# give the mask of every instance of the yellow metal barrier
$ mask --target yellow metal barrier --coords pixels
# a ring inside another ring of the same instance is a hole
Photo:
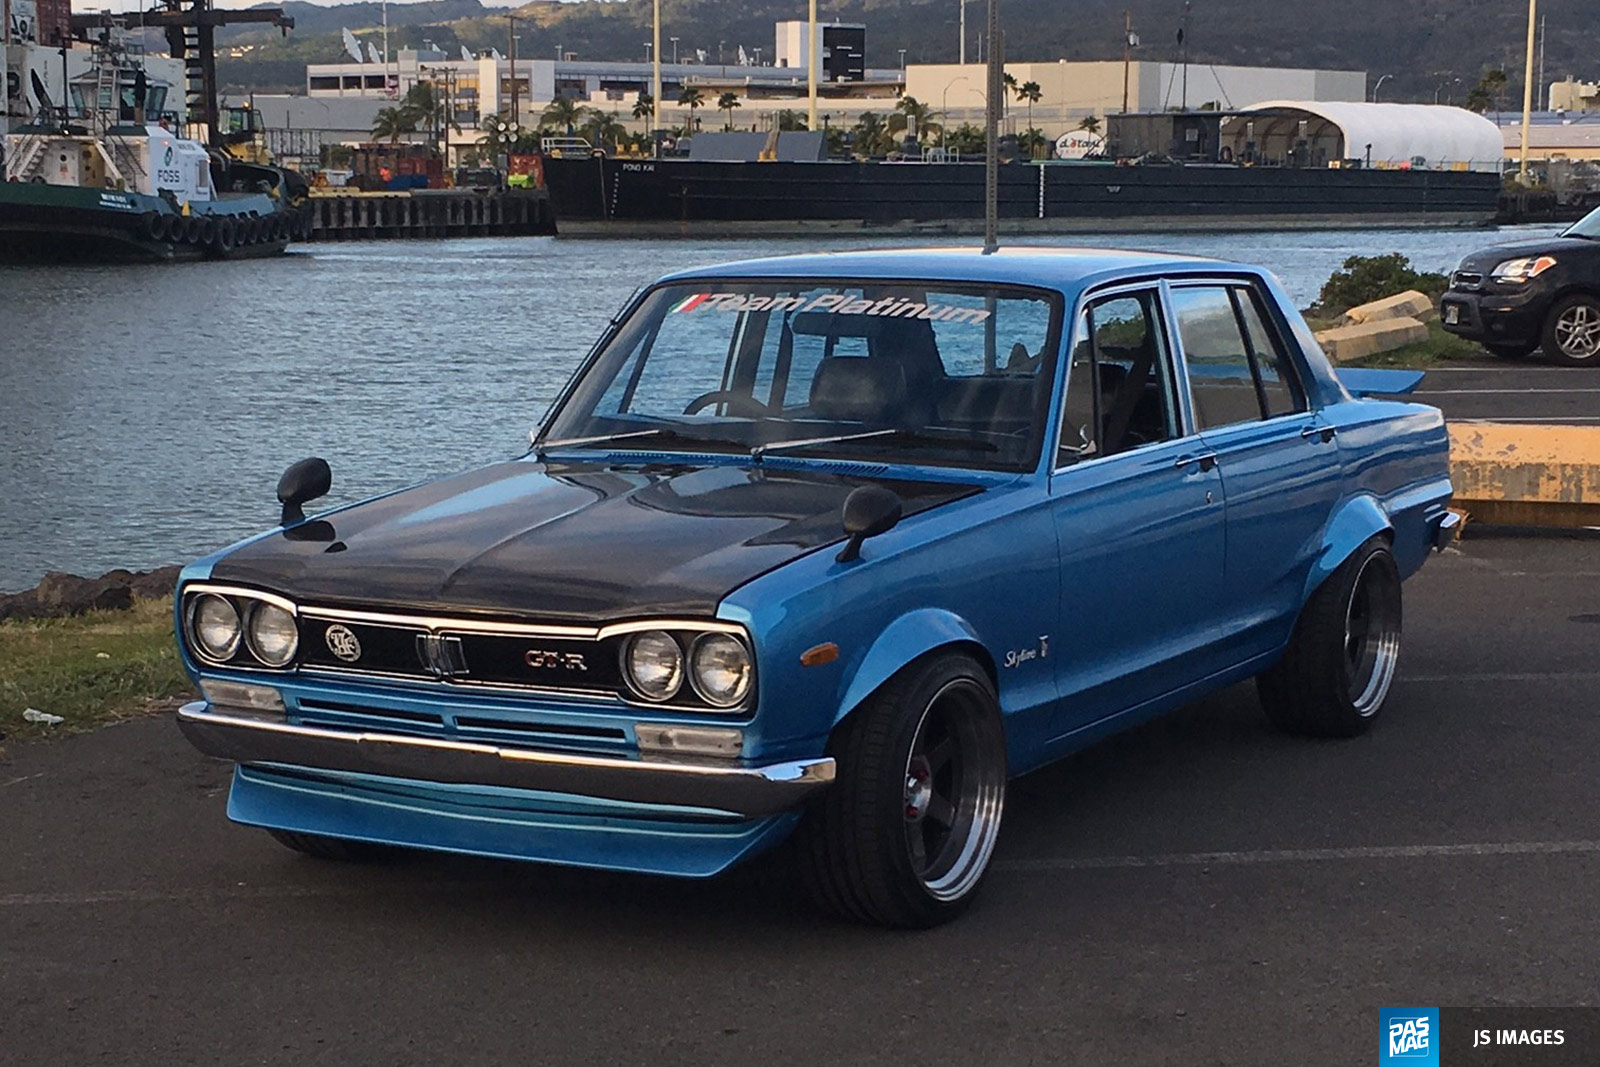
[[[1475,522],[1565,528],[1600,527],[1600,427],[1475,422],[1450,425],[1451,465],[1456,505],[1467,510]]]

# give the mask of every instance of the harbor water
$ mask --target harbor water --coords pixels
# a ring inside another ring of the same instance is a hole
[[[185,561],[276,522],[275,483],[284,466],[309,454],[327,457],[334,471],[332,506],[526,451],[527,435],[610,317],[637,287],[672,269],[764,255],[918,242],[874,240],[653,241],[501,238],[306,246],[271,260],[154,266],[0,267],[0,433],[0,591],[29,587],[48,569],[84,573]],[[1552,231],[1538,226],[1507,233],[1456,230],[1095,236],[1051,243],[1156,249],[1245,260],[1274,270],[1300,305],[1311,303],[1326,278],[1348,255],[1401,251],[1420,269],[1448,270],[1467,252],[1497,240]]]

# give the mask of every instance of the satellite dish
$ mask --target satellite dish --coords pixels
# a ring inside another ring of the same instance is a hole
[[[341,27],[341,31],[343,44],[348,54],[358,63],[364,62],[359,43],[349,29]]]
[[[461,45],[461,53],[463,61],[472,62],[475,58],[470,50],[465,45]]]
[[[368,42],[367,45],[369,60],[372,64],[381,64],[383,61],[378,52],[375,46],[372,42]]]

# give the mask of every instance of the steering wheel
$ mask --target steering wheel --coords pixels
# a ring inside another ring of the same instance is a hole
[[[715,390],[701,395],[690,402],[682,413],[686,415],[692,415],[715,403],[725,403],[730,414],[743,417],[760,418],[770,414],[769,409],[750,395],[727,390]]]

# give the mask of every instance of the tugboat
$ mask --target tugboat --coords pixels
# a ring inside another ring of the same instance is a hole
[[[214,122],[204,124],[210,145],[175,132],[172,116],[149,122],[145,113],[146,79],[129,60],[127,40],[119,27],[106,24],[93,44],[95,87],[92,100],[75,115],[53,105],[37,73],[30,72],[31,89],[39,105],[31,121],[4,136],[4,182],[0,184],[0,260],[12,262],[220,259],[277,255],[309,232],[309,213],[302,208],[310,187],[298,173],[265,162],[242,159],[229,150],[252,135],[254,114],[246,108],[243,134],[222,135]],[[207,117],[219,114],[213,104]]]

